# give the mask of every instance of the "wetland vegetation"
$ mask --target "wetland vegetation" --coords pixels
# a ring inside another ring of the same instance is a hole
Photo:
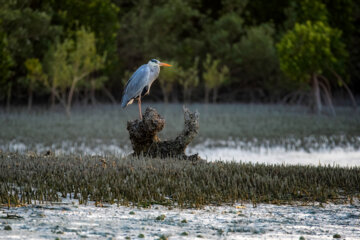
[[[87,145],[91,147],[100,144],[115,143],[122,147],[129,145],[128,134],[125,129],[126,121],[136,116],[136,108],[131,108],[127,111],[122,111],[116,106],[104,105],[95,109],[88,107],[75,109],[70,119],[55,111],[44,111],[39,109],[29,115],[25,110],[17,109],[10,113],[0,115],[0,138],[2,143],[16,141],[23,143],[27,149],[21,152],[12,152],[3,145],[1,156],[1,203],[14,205],[30,203],[34,200],[42,202],[47,201],[59,201],[70,194],[84,203],[90,201],[124,204],[141,204],[146,205],[157,203],[184,206],[200,206],[211,204],[233,203],[237,201],[279,203],[290,203],[296,201],[309,202],[348,201],[359,196],[360,171],[359,167],[276,165],[227,162],[203,162],[195,163],[173,159],[159,160],[161,159],[132,158],[114,154],[89,156],[73,147],[73,154],[52,154],[57,148],[56,144],[65,141]],[[329,148],[336,147],[351,146],[355,149],[359,149],[360,123],[360,115],[349,108],[337,108],[337,117],[306,115],[306,107],[291,107],[287,106],[226,104],[216,105],[193,104],[188,108],[200,111],[200,135],[196,140],[197,144],[209,139],[218,140],[237,139],[252,144],[270,147],[281,145],[291,148],[314,149],[324,146]],[[181,104],[164,105],[154,104],[158,112],[166,118],[166,125],[162,137],[171,137],[179,133],[183,126]],[[36,152],[36,146],[39,142],[43,144],[45,150],[49,150],[48,155],[43,152]]]
[[[175,205],[181,207],[199,207],[209,204],[229,204],[237,202],[268,203],[292,203],[298,201],[306,203],[320,202],[324,203],[330,201],[343,203],[350,202],[360,196],[360,167],[344,168],[333,166],[305,166],[250,164],[252,163],[196,162],[174,159],[157,159],[104,156],[42,156],[33,154],[21,155],[14,153],[0,153],[0,179],[1,183],[0,194],[0,200],[2,204],[12,206],[29,204],[34,201],[38,203],[57,202],[68,196],[78,199],[81,204],[92,200],[98,203],[116,203],[122,205],[133,204],[143,206],[148,206],[152,204]]]
[[[197,109],[200,114],[200,126],[199,137],[195,138],[193,144],[201,143],[208,139],[217,140],[235,139],[256,146],[266,145],[267,147],[278,146],[307,150],[320,148],[325,145],[329,148],[350,146],[356,148],[360,148],[360,112],[355,112],[349,107],[340,107],[336,108],[338,115],[334,117],[323,115],[318,116],[309,114],[306,107],[296,106],[248,104],[189,104],[189,109],[193,111]],[[30,113],[23,108],[13,109],[11,113],[0,113],[0,146],[5,151],[11,142],[25,144],[27,150],[35,151],[37,144],[43,144],[43,150],[61,148],[62,142],[69,142],[73,146],[84,144],[94,148],[101,143],[110,145],[115,144],[121,147],[131,144],[126,129],[126,122],[137,117],[137,107],[131,107],[124,111],[115,105],[99,105],[95,107],[89,106],[75,108],[71,118],[67,118],[61,111],[48,111],[42,108],[35,109]],[[182,104],[154,104],[150,104],[166,119],[166,126],[160,134],[161,139],[174,137],[183,129],[183,117]],[[144,103],[144,109],[150,105]]]

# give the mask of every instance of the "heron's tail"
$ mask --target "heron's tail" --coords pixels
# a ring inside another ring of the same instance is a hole
[[[122,108],[125,108],[127,105],[129,101],[128,100],[125,94],[122,98],[121,105]]]

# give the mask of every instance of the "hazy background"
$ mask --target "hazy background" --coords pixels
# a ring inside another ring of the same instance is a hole
[[[316,87],[313,83],[313,77],[317,77],[320,103],[330,106],[332,102],[338,105],[352,105],[349,89],[357,97],[360,93],[360,53],[359,49],[360,35],[360,2],[351,0],[296,1],[280,0],[259,1],[235,0],[207,1],[195,0],[154,1],[144,0],[132,1],[124,0],[28,0],[0,0],[0,104],[8,109],[15,105],[27,105],[30,110],[32,105],[63,106],[69,113],[73,104],[95,104],[99,102],[119,102],[125,83],[136,68],[154,58],[173,64],[173,68],[164,69],[144,101],[187,102],[239,102],[304,104],[316,111]]]

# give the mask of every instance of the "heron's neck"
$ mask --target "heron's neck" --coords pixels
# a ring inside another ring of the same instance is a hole
[[[159,75],[160,71],[160,66],[156,65],[155,66],[151,66],[150,68],[151,74],[150,72],[151,77],[151,81],[150,85],[151,84],[156,80]]]

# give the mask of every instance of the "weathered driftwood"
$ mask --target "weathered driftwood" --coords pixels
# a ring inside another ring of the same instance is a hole
[[[197,153],[188,157],[185,153],[185,149],[198,133],[199,127],[199,115],[197,112],[191,113],[188,109],[184,107],[184,115],[185,125],[183,130],[174,140],[169,140],[161,141],[157,135],[165,126],[165,119],[159,115],[155,109],[148,107],[146,110],[142,120],[138,120],[128,121],[127,127],[134,152],[133,155],[138,156],[143,155],[149,157],[159,157],[164,158],[169,157],[173,157],[181,159],[185,159],[194,161],[201,160]]]

